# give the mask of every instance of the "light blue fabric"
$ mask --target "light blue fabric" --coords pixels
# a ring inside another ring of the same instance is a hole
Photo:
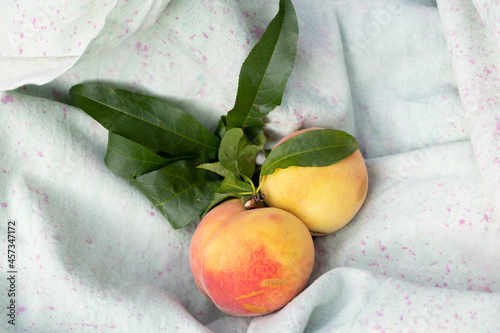
[[[140,192],[105,167],[104,162],[108,132],[69,101],[68,88],[78,83],[98,80],[138,92],[174,99],[211,130],[234,103],[240,65],[278,9],[278,1],[191,0],[175,1],[92,1],[83,6],[53,0],[42,4],[36,1],[10,2],[2,6],[0,45],[0,234],[2,240],[0,328],[14,332],[489,332],[500,332],[500,23],[500,8],[491,1],[402,1],[396,0],[294,1],[300,26],[299,53],[281,105],[265,119],[269,147],[295,129],[319,126],[344,130],[356,136],[369,171],[369,191],[364,205],[353,221],[335,234],[315,238],[316,260],[313,274],[304,291],[280,311],[266,316],[241,318],[224,315],[197,290],[189,268],[189,244],[197,223],[176,231]],[[16,327],[7,323],[7,221],[16,220],[17,271]]]

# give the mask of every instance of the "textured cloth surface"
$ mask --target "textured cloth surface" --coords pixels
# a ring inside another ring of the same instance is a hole
[[[189,244],[197,222],[176,231],[138,190],[104,166],[108,132],[70,102],[68,89],[77,83],[100,80],[121,88],[175,100],[212,131],[219,120],[234,105],[239,70],[244,59],[278,9],[278,1],[193,0],[163,1],[99,0],[82,2],[42,1],[10,1],[2,7],[0,45],[0,237],[2,241],[0,326],[4,332],[500,332],[500,6],[493,1],[441,0],[366,0],[324,1],[294,0],[300,29],[297,58],[281,105],[265,119],[269,148],[283,136],[297,129],[319,126],[343,130],[357,137],[370,176],[367,200],[353,221],[336,233],[315,239],[316,261],[311,279],[302,293],[281,310],[269,315],[251,318],[231,317],[219,311],[196,287],[189,268]],[[17,310],[15,326],[8,324],[7,221],[16,220]]]

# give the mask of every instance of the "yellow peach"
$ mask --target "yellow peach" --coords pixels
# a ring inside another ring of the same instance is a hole
[[[353,154],[332,165],[323,167],[298,167],[294,166],[283,169],[276,169],[274,173],[262,177],[261,192],[265,197],[264,201],[268,206],[275,207],[291,212],[306,224],[312,235],[318,236],[335,232],[350,222],[360,209],[366,197],[368,185],[368,176],[365,163],[360,151],[356,150]],[[295,132],[282,139],[276,146],[294,136],[299,135],[309,130],[314,130],[319,128],[313,128]]]
[[[203,236],[193,237],[190,256],[193,274],[201,291],[212,300],[219,309],[228,314],[238,316],[252,316],[269,313],[281,308],[301,292],[310,277],[314,263],[314,247],[311,235],[305,225],[294,215],[280,209],[268,207],[242,211],[233,215],[221,224],[218,223],[225,218],[221,215],[239,205],[243,207],[241,202],[229,201],[218,206],[200,222],[195,235],[199,229]],[[213,228],[204,227],[204,223],[209,223]]]

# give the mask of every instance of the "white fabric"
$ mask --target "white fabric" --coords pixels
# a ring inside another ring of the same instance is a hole
[[[2,252],[0,280],[7,281],[7,221],[16,220],[17,312],[15,327],[6,322],[7,291],[1,287],[0,328],[15,332],[491,332],[500,331],[500,86],[500,8],[494,1],[438,0],[397,0],[293,1],[299,18],[300,34],[297,59],[281,105],[266,118],[269,147],[295,129],[317,126],[341,129],[356,136],[368,167],[370,180],[367,200],[353,221],[335,234],[315,239],[316,263],[310,281],[303,292],[278,313],[252,318],[238,318],[223,314],[197,290],[189,268],[188,249],[196,223],[176,231],[139,191],[104,167],[107,131],[82,111],[72,106],[67,91],[74,84],[98,80],[127,89],[176,100],[212,131],[234,102],[240,65],[278,9],[278,1],[197,0],[58,2],[9,2],[2,6],[0,45],[0,201]]]

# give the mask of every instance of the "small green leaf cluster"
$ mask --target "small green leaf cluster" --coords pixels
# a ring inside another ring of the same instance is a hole
[[[70,90],[70,95],[74,103],[109,131],[108,144],[105,163],[108,168],[134,185],[160,210],[174,228],[181,228],[201,216],[218,203],[230,197],[246,198],[258,197],[260,176],[273,173],[275,169],[293,166],[321,166],[333,164],[348,156],[358,148],[356,140],[345,132],[331,130],[310,131],[287,141],[268,154],[264,147],[266,140],[263,130],[265,116],[281,103],[287,82],[293,68],[296,55],[299,29],[295,10],[290,0],[280,0],[278,12],[266,29],[259,41],[252,49],[241,67],[236,98],[234,106],[227,114],[222,116],[214,133],[210,132],[194,117],[171,101],[111,87],[100,83],[86,83],[73,86]],[[255,160],[259,152],[267,157],[261,168],[256,165]]]

